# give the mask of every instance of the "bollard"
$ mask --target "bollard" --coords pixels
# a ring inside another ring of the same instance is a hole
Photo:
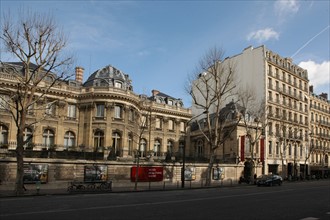
[[[40,187],[41,183],[42,182],[38,181],[36,183],[36,189],[38,195],[40,191]]]

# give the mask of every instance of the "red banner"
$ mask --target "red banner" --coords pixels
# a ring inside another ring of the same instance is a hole
[[[139,167],[138,176],[138,182],[151,182],[162,181],[163,179],[163,167]],[[136,173],[137,167],[132,167],[131,170],[131,181],[134,182],[135,182],[136,177]]]
[[[261,138],[260,143],[260,161],[263,162],[264,162],[265,149],[264,148],[264,138]]]
[[[244,161],[245,159],[244,151],[245,143],[245,136],[241,136],[241,153],[240,158],[241,156],[241,161]]]

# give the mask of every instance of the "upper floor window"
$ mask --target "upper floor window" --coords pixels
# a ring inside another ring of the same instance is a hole
[[[118,88],[122,88],[122,83],[117,81],[114,83],[114,87]]]
[[[104,117],[105,115],[105,105],[103,104],[96,104],[96,117]]]
[[[172,131],[174,130],[174,122],[171,118],[168,122],[168,129]]]
[[[180,132],[185,132],[185,123],[184,122],[180,122]]]
[[[28,107],[28,114],[32,115],[33,113],[34,115],[34,104],[30,104]]]
[[[162,119],[158,117],[156,119],[156,129],[162,129]]]
[[[55,104],[53,103],[48,103],[46,106],[46,114],[49,115],[54,116],[55,114]]]
[[[0,109],[8,109],[8,104],[7,104],[9,100],[9,97],[6,95],[0,95]]]
[[[134,111],[135,110],[131,109],[130,108],[128,117],[129,121],[134,121]]]
[[[76,118],[76,105],[72,104],[68,104],[68,108],[67,117],[74,118]]]
[[[2,125],[0,125],[0,145],[3,144],[7,144],[8,142],[8,128],[6,126]]]
[[[122,117],[122,106],[116,105],[115,108],[114,117],[118,119],[121,119]]]
[[[147,127],[148,126],[148,122],[147,117],[146,115],[142,115],[141,118],[141,126],[143,127]]]

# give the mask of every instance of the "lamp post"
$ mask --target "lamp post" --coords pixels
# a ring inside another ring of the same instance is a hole
[[[181,188],[185,188],[185,161],[186,145],[186,141],[183,145],[182,160],[181,177]],[[186,123],[188,128],[189,123],[194,119],[208,112],[209,111],[203,111],[203,112],[193,117],[189,120]],[[186,130],[186,136],[188,132],[188,131],[187,127]]]

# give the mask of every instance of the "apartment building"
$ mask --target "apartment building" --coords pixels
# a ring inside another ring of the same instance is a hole
[[[323,176],[325,175],[329,176],[329,170],[330,166],[329,162],[330,146],[330,102],[328,99],[328,94],[323,93],[316,95],[313,90],[313,86],[310,86],[309,100],[310,116],[310,128],[309,139],[310,148],[308,153],[310,166],[311,174],[317,177]]]
[[[244,141],[240,140],[247,134],[236,135],[236,140],[231,147],[236,149],[237,157],[244,163],[252,163],[263,166],[263,173],[276,173],[288,178],[303,176],[310,172],[309,164],[319,164],[328,167],[329,143],[329,126],[328,121],[329,115],[329,102],[324,94],[319,97],[309,92],[309,83],[307,70],[296,65],[291,58],[282,57],[278,54],[268,49],[263,45],[256,48],[250,47],[244,49],[241,53],[231,57],[228,57],[222,61],[224,67],[228,63],[234,64],[236,91],[231,95],[230,99],[240,102],[237,92],[246,88],[253,88],[255,95],[261,106],[265,106],[266,121],[267,125],[262,130],[262,134],[253,152],[246,153],[246,147],[243,151],[244,145]],[[193,105],[191,110],[195,115],[200,111],[197,107]],[[226,100],[223,107],[231,101]],[[218,155],[220,158],[224,155]]]

